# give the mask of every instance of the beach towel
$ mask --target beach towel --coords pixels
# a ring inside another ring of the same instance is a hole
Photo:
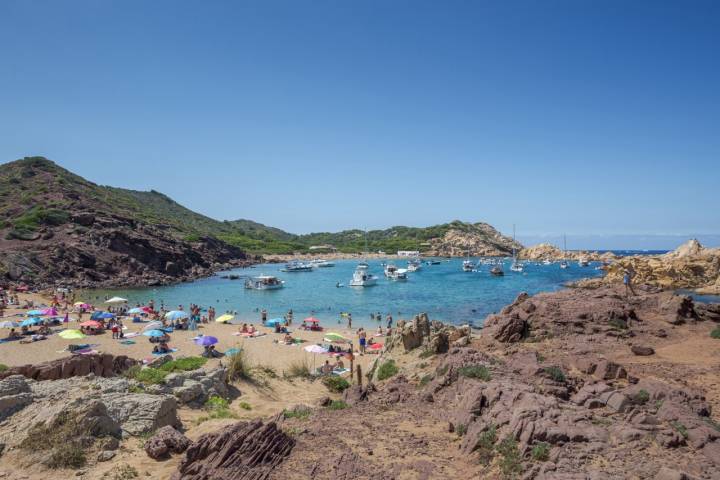
[[[123,345],[131,345],[136,344],[136,342],[132,340],[125,340],[118,342]]]
[[[241,352],[243,350],[235,347],[232,348],[228,349],[225,353],[226,356],[233,356]]]
[[[129,333],[125,333],[124,336],[126,338],[132,338],[136,337],[140,335],[140,332],[133,332]]]
[[[162,356],[167,355],[171,353],[177,352],[179,350],[176,348],[170,348],[168,352],[152,352],[152,355],[157,356]]]
[[[91,355],[100,353],[96,350],[92,349],[86,349],[84,350],[77,350],[70,353],[73,355]]]
[[[238,336],[240,336],[246,338],[254,338],[263,336],[267,335],[266,333],[262,332],[256,332],[253,334],[236,332],[231,335]]]
[[[350,369],[346,368],[342,368],[344,369],[334,369],[332,373],[332,374],[337,375],[341,375],[345,373],[350,372]]]

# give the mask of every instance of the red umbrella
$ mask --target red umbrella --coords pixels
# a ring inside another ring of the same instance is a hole
[[[80,324],[80,326],[85,327],[95,328],[99,328],[102,327],[101,323],[91,320],[90,321],[86,321]]]
[[[304,320],[304,321],[310,323],[319,323],[320,321],[320,320],[314,317],[309,317]]]

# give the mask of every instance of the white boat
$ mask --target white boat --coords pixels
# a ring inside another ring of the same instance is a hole
[[[578,261],[578,265],[581,267],[587,267],[589,266],[589,262],[585,257],[581,257]]]
[[[368,270],[368,263],[359,263],[357,266],[349,285],[354,286],[364,287],[376,285],[378,278],[374,275],[370,274]]]
[[[384,270],[384,274],[388,279],[393,280],[407,280],[407,275],[408,269],[399,269],[393,264],[386,265]]]
[[[560,268],[562,269],[566,269],[570,266],[566,259],[567,256],[566,251],[566,235],[564,235],[564,242],[563,255],[563,259],[560,263]]]
[[[310,264],[297,261],[293,261],[285,265],[285,268],[281,270],[284,272],[297,272],[312,271],[314,267]]]
[[[284,281],[280,280],[276,277],[267,275],[263,275],[255,277],[248,278],[245,283],[245,289],[264,290],[273,290],[283,288],[284,284]]]
[[[321,259],[317,259],[310,262],[310,266],[317,268],[325,268],[334,267],[335,265],[334,263],[326,260]]]
[[[473,261],[469,260],[465,260],[464,259],[462,268],[464,272],[471,272],[475,270],[476,266],[476,265]]]
[[[543,260],[542,264],[545,265],[551,265],[552,263],[552,261],[551,260],[546,258],[546,259]]]
[[[420,259],[413,259],[408,261],[408,264],[407,271],[411,272],[415,272],[420,270],[422,267],[422,263]]]

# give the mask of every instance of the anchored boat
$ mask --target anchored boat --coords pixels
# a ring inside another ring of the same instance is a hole
[[[245,283],[245,289],[264,290],[273,290],[283,288],[284,284],[284,281],[280,280],[276,277],[267,275],[263,275],[255,277],[248,278]]]

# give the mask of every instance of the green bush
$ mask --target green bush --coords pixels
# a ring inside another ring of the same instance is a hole
[[[459,375],[464,376],[470,378],[475,378],[480,379],[484,381],[489,381],[491,378],[491,374],[490,370],[486,367],[482,365],[475,365],[473,366],[467,366],[459,368]]]
[[[534,461],[541,461],[543,462],[549,460],[550,449],[550,445],[545,442],[541,442],[535,445],[534,445],[531,451],[531,455]]]
[[[382,381],[392,377],[397,374],[399,370],[396,365],[394,360],[387,360],[378,368],[378,372],[377,376],[378,380]]]
[[[455,426],[455,432],[457,435],[461,437],[465,435],[467,431],[467,426],[464,424],[459,424]]]
[[[237,353],[231,356],[229,360],[227,373],[228,381],[251,380],[253,376],[252,373],[252,369],[246,353],[242,348]]]
[[[229,404],[228,400],[218,396],[211,396],[205,403],[204,408],[207,410],[218,410],[225,409],[229,408]]]
[[[9,368],[8,366],[4,364],[0,364],[0,372],[4,372],[8,370]]]
[[[292,410],[283,410],[283,418],[294,418],[303,420],[308,418],[312,412],[309,408],[297,408],[297,407]]]
[[[346,379],[339,376],[332,375],[330,376],[323,377],[322,382],[325,387],[331,392],[340,393],[350,387],[350,383]]]
[[[682,423],[675,421],[671,421],[670,423],[672,427],[686,439],[688,438],[688,432],[686,427]]]
[[[494,456],[494,452],[495,444],[497,440],[496,427],[492,424],[488,429],[484,431],[479,435],[478,440],[477,448],[479,455],[479,461],[484,465],[489,465]]]
[[[650,399],[650,395],[649,394],[646,390],[642,389],[632,397],[632,401],[637,404],[642,405],[646,404]]]
[[[169,373],[179,371],[189,371],[196,370],[204,366],[207,361],[205,357],[194,356],[192,357],[185,357],[172,360],[158,367],[158,369]]]
[[[251,405],[248,403],[243,401],[239,403],[240,408],[245,409],[243,410],[248,410],[248,411],[252,409]]]
[[[288,379],[299,378],[312,378],[311,370],[309,365],[307,361],[304,359],[293,362],[289,364],[287,370],[283,371],[283,376]]]
[[[710,332],[710,337],[716,339],[720,339],[720,326],[718,326]]]
[[[628,325],[626,321],[621,319],[614,318],[609,321],[608,324],[615,329],[620,330],[624,330],[628,329]]]
[[[557,382],[561,382],[562,383],[566,381],[566,378],[563,372],[559,367],[555,366],[551,366],[544,369],[545,374],[549,376],[553,380]]]
[[[433,378],[434,377],[430,374],[425,374],[420,380],[420,386],[424,386],[428,384]]]
[[[347,403],[341,400],[334,400],[326,407],[330,410],[340,410],[348,408],[348,407]]]
[[[169,372],[154,368],[147,367],[143,368],[138,365],[134,365],[124,372],[124,376],[146,384],[160,384],[164,383],[165,379]]]
[[[497,450],[501,457],[499,463],[500,469],[504,477],[509,479],[517,477],[522,471],[521,457],[517,442],[514,437],[508,436],[497,445]]]
[[[58,446],[52,449],[50,456],[46,463],[49,468],[80,468],[84,466],[86,462],[86,456],[82,447],[74,442],[62,446]]]

